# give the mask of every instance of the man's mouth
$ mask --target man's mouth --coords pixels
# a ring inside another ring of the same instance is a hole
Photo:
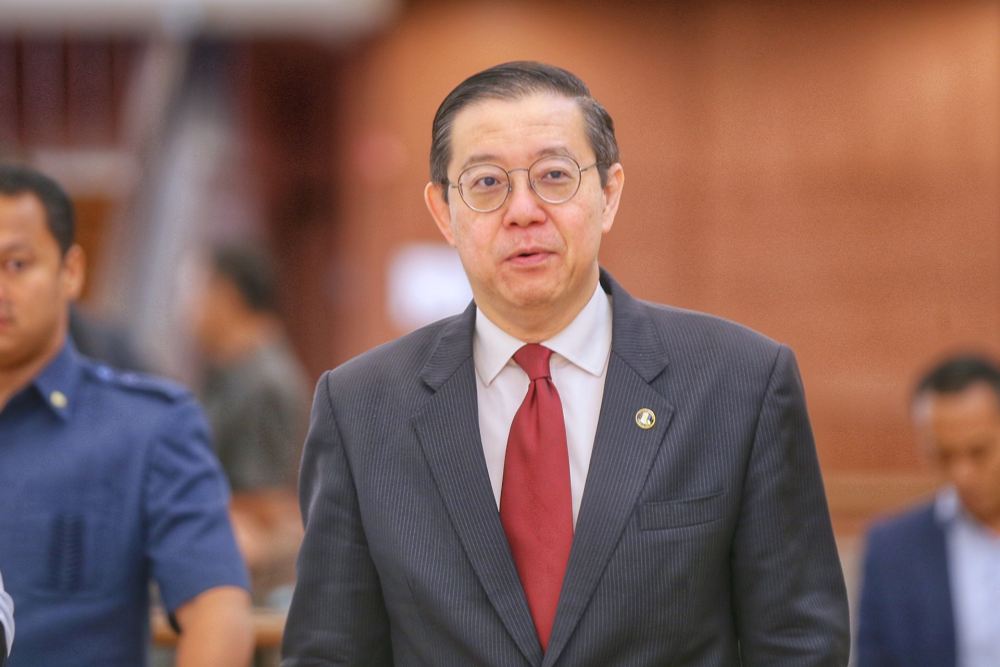
[[[525,265],[529,265],[542,262],[554,253],[541,248],[528,248],[515,252],[508,256],[508,261],[516,264]]]

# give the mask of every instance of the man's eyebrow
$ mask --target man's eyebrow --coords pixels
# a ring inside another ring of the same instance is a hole
[[[495,154],[482,153],[478,154],[474,154],[468,157],[464,163],[460,167],[460,171],[465,169],[471,165],[487,163],[495,163],[499,158]]]
[[[573,154],[565,145],[560,144],[541,149],[532,155],[532,161],[542,158],[556,155],[568,157],[576,159]],[[472,165],[488,163],[495,164],[499,159],[498,155],[487,153],[481,153],[470,155],[460,167],[460,172]],[[529,165],[522,165],[526,167]]]
[[[0,244],[0,253],[6,253],[24,251],[30,251],[31,249],[30,245],[21,240],[15,240],[6,244]]]
[[[555,145],[557,146],[548,147],[537,152],[534,157],[537,159],[542,157],[559,156],[569,157],[575,159],[573,153],[565,145]]]

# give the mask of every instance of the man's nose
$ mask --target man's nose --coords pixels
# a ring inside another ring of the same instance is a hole
[[[528,173],[526,169],[516,169],[509,172],[511,190],[508,196],[504,218],[505,224],[525,226],[544,220],[546,214],[542,208],[540,199],[530,186]]]

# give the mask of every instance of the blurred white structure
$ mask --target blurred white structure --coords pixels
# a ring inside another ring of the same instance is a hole
[[[472,299],[472,292],[458,256],[454,249],[444,243],[412,243],[401,247],[393,256],[388,266],[387,299],[390,316],[394,325],[402,331],[409,331],[437,320],[463,311]]]
[[[4,28],[31,31],[57,30],[92,31],[104,34],[117,31],[164,31],[173,33],[256,34],[291,33],[298,35],[308,34],[331,40],[352,37],[384,25],[397,9],[398,0],[86,0],[0,0],[0,23]]]

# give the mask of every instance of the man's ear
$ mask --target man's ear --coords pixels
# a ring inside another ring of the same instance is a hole
[[[604,206],[602,212],[602,229],[604,233],[608,233],[612,226],[619,206],[621,194],[624,186],[624,171],[621,163],[615,163],[608,168],[606,184],[603,188],[604,200]]]
[[[80,245],[74,244],[67,250],[62,259],[62,266],[61,277],[63,294],[68,301],[74,301],[79,298],[85,281],[86,263],[85,253]]]
[[[444,186],[440,184],[432,182],[428,182],[424,191],[424,201],[439,230],[449,244],[454,246],[454,236],[451,224],[451,213],[449,203],[445,200],[444,193]]]

